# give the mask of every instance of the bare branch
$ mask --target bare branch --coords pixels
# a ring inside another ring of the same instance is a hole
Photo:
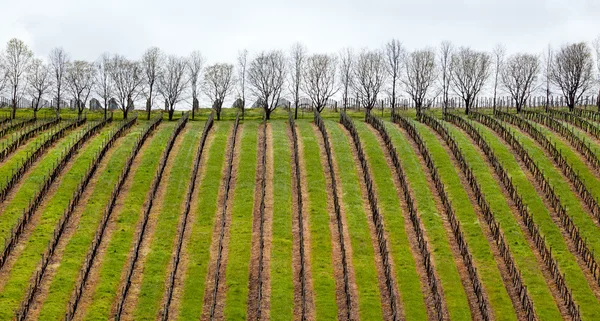
[[[377,101],[378,96],[382,88],[386,78],[386,72],[384,56],[382,52],[377,50],[373,51],[369,51],[363,50],[358,56],[353,71],[354,77],[353,84],[353,88],[357,94],[360,104],[370,112],[374,107]]]
[[[186,74],[186,69],[188,64],[185,58],[172,55],[167,58],[164,68],[157,78],[157,90],[164,97],[166,106],[168,106],[169,120],[172,120],[174,112],[174,106],[183,99],[183,93],[189,81],[189,79]]]
[[[550,70],[550,81],[560,89],[567,102],[569,109],[573,110],[576,104],[585,92],[591,89],[594,81],[592,72],[593,66],[592,54],[590,49],[587,44],[582,42],[563,46],[555,55]]]
[[[465,113],[468,114],[482,88],[489,76],[491,61],[490,55],[484,52],[479,52],[466,47],[461,47],[458,51],[453,54],[451,59],[452,81],[454,85],[454,90],[463,100],[465,104]]]
[[[295,119],[297,119],[298,110],[300,97],[300,93],[303,79],[302,72],[306,63],[307,55],[307,51],[306,46],[300,43],[295,43],[290,50],[289,66],[290,74],[289,73],[290,79],[289,83],[291,94],[292,92],[294,106],[295,110]]]
[[[433,49],[422,49],[404,55],[404,59],[406,67],[406,76],[402,80],[406,88],[406,91],[414,102],[418,113],[420,113],[429,89],[435,81],[437,76],[435,61],[435,53]]]
[[[154,102],[153,99],[153,95],[155,87],[156,82],[161,73],[163,65],[165,64],[165,56],[159,48],[155,47],[151,47],[145,51],[141,59],[141,66],[143,74],[139,75],[145,77],[145,86],[147,86],[147,92],[145,93],[146,99],[146,105],[147,119],[150,119],[150,113]]]
[[[262,52],[255,57],[251,62],[248,71],[248,81],[254,94],[258,99],[259,104],[264,108],[266,119],[270,119],[271,112],[276,109],[277,105],[285,83],[286,73],[286,62],[283,52],[276,50],[271,51]]]
[[[133,108],[133,102],[141,93],[141,89],[145,79],[141,65],[137,62],[131,61],[120,55],[115,55],[111,60],[110,75],[114,85],[114,90],[119,107],[123,112],[124,118],[127,119],[128,111]]]
[[[451,60],[454,50],[452,43],[448,41],[443,41],[440,46],[439,53],[439,81],[441,88],[442,97],[444,110],[448,109],[449,103],[449,94],[451,83],[452,74],[451,65]]]
[[[28,75],[29,93],[32,99],[32,106],[34,113],[35,118],[38,110],[42,107],[41,103],[44,98],[44,96],[50,92],[52,88],[52,77],[51,72],[49,66],[45,65],[40,59],[34,59],[32,62],[30,71]]]
[[[531,94],[535,89],[539,72],[539,59],[536,55],[526,54],[517,54],[510,57],[506,63],[502,68],[501,73],[501,79],[502,83],[515,101],[517,112],[520,112],[522,108],[529,98]]]
[[[235,84],[234,73],[234,66],[230,64],[219,63],[207,67],[204,76],[204,91],[210,98],[213,104],[213,108],[217,116],[217,120],[220,120],[220,116],[224,100],[233,88]]]
[[[7,83],[11,91],[12,105],[12,118],[14,119],[16,115],[16,111],[17,103],[23,95],[26,87],[27,78],[26,76],[31,66],[31,61],[33,57],[33,53],[23,41],[13,38],[8,42],[3,59],[4,60],[3,64],[7,75]]]
[[[339,67],[340,84],[342,92],[342,100],[344,111],[346,111],[348,104],[348,100],[350,95],[350,91],[352,87],[353,76],[354,60],[355,60],[354,55],[352,48],[348,47],[342,50],[339,54]]]
[[[401,73],[404,66],[403,57],[407,54],[401,42],[397,39],[393,39],[385,45],[384,53],[385,57],[386,69],[390,78],[391,82],[390,94],[392,111],[396,108],[397,92],[396,88],[400,80]]]
[[[335,79],[337,64],[337,60],[335,56],[323,54],[314,54],[307,59],[305,68],[302,73],[303,78],[302,87],[303,91],[308,95],[311,100],[314,107],[320,112],[323,110],[327,102],[338,90]]]
[[[54,79],[56,106],[57,115],[59,114],[61,105],[62,92],[64,85],[67,66],[70,61],[70,57],[62,47],[54,48],[50,53],[49,58],[51,68],[53,73]]]
[[[78,115],[81,115],[94,84],[96,69],[91,63],[84,61],[77,60],[72,63],[68,63],[67,72],[65,76],[65,81],[68,89],[74,100],[78,111]]]

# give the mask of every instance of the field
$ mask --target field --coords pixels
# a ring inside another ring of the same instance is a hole
[[[578,108],[571,112],[561,108],[549,110],[476,110],[468,116],[461,111],[427,112],[376,110],[372,112],[325,110],[320,116],[304,110],[295,121],[279,108],[266,123],[258,110],[248,110],[243,120],[232,110],[224,110],[219,122],[204,108],[192,119],[190,114],[178,113],[172,122],[156,111],[148,121],[142,114],[124,119],[117,113],[108,119],[90,111],[84,120],[66,110],[59,120],[49,111],[40,111],[36,120],[28,110],[19,110],[16,120],[0,120],[0,320],[215,320],[442,320],[600,320],[600,226],[600,113]]]

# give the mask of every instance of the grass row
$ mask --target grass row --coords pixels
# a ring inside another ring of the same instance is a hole
[[[463,185],[458,175],[458,170],[452,162],[450,156],[443,147],[444,142],[435,137],[432,129],[419,123],[417,126],[424,141],[427,145],[430,153],[437,167],[440,178],[443,183],[454,209],[470,251],[480,279],[488,296],[490,306],[497,320],[516,320],[512,302],[506,290],[491,248],[482,228],[486,225],[485,221],[480,221],[465,189],[469,187]],[[451,134],[457,134],[454,130]]]
[[[215,122],[214,132],[209,134],[214,136],[214,140],[211,144],[207,154],[207,159],[202,178],[198,186],[198,201],[196,209],[196,218],[191,227],[191,233],[185,253],[188,257],[188,263],[184,278],[184,283],[179,316],[179,320],[196,320],[201,317],[204,298],[206,277],[210,256],[210,248],[212,243],[213,229],[216,215],[219,189],[221,184],[225,162],[226,146],[232,127],[230,123]]]
[[[5,240],[10,236],[11,228],[15,225],[17,220],[22,214],[22,212],[28,205],[29,200],[36,194],[45,180],[45,176],[53,169],[57,161],[61,159],[63,151],[68,148],[84,127],[81,127],[76,130],[70,132],[57,142],[54,147],[50,149],[40,161],[32,166],[22,179],[23,183],[15,192],[14,198],[4,201],[8,203],[0,215],[0,244],[3,248]]]
[[[332,259],[332,242],[329,225],[328,201],[327,186],[324,170],[321,164],[319,144],[315,133],[310,122],[306,121],[296,121],[299,135],[299,139],[303,145],[303,150],[299,151],[303,153],[304,163],[304,171],[307,179],[303,183],[307,186],[308,196],[308,219],[304,221],[310,232],[310,248],[305,250],[309,251],[312,276],[313,294],[314,298],[316,319],[321,320],[333,320],[337,318],[336,287]]]
[[[427,182],[426,169],[425,165],[420,163],[416,152],[408,142],[410,138],[402,133],[397,125],[389,124],[387,128],[399,155],[409,183],[414,195],[421,221],[428,239],[434,264],[443,289],[445,301],[451,320],[471,320],[471,314],[465,291],[450,247],[449,240],[442,221],[442,214],[438,212],[432,190],[430,190]]]
[[[157,128],[157,132],[147,141],[148,146],[141,151],[139,164],[132,176],[132,183],[123,201],[124,205],[119,212],[113,213],[116,224],[106,249],[106,254],[100,264],[98,282],[91,296],[91,302],[85,313],[85,319],[92,320],[109,320],[111,307],[117,293],[121,274],[131,248],[136,227],[138,221],[157,167],[165,145],[176,123],[163,123]]]
[[[406,319],[411,320],[422,320],[427,319],[427,311],[421,287],[426,285],[421,285],[416,269],[416,263],[410,249],[410,244],[405,230],[413,228],[405,225],[404,215],[409,215],[402,211],[400,198],[393,179],[395,174],[388,165],[384,152],[379,143],[376,134],[369,130],[366,124],[361,121],[356,121],[355,126],[360,135],[364,150],[368,160],[377,192],[378,204],[385,223],[385,230],[387,234],[390,252],[395,265],[396,278]]]
[[[486,140],[494,150],[498,158],[502,160],[505,169],[511,177],[514,184],[524,200],[541,232],[545,237],[548,245],[552,250],[562,273],[566,275],[567,284],[572,291],[575,301],[581,306],[581,313],[584,318],[597,315],[597,302],[575,258],[568,249],[559,227],[553,222],[548,209],[542,201],[543,196],[538,195],[533,184],[524,173],[525,168],[521,168],[517,162],[511,148],[491,131],[482,125],[477,124]],[[567,185],[553,166],[551,161],[545,157],[542,149],[532,140],[519,131],[513,131],[533,159],[538,161],[538,165],[560,196],[563,203],[574,196]],[[528,287],[535,305],[545,302],[541,299],[536,299],[535,295],[544,288],[540,286],[529,285]],[[524,267],[535,264],[532,262],[520,264],[523,273],[528,270]],[[552,310],[536,309],[538,315]],[[516,253],[515,245],[511,244],[511,252]]]
[[[29,154],[33,153],[38,147],[37,143],[41,144],[47,140],[50,136],[45,136],[46,134],[51,132],[55,127],[39,132],[35,137],[31,139],[19,148],[7,159],[1,162],[0,163],[0,177],[6,178],[1,180],[0,181],[0,187],[6,186],[7,181],[12,175],[13,171],[15,171],[21,166],[22,162],[26,160]],[[60,127],[64,126],[67,122],[61,122]]]
[[[338,169],[338,185],[341,189],[343,194],[341,199],[345,212],[347,227],[349,233],[352,250],[351,264],[353,265],[358,291],[358,306],[361,319],[370,320],[382,319],[382,309],[377,270],[375,263],[375,255],[368,223],[368,218],[362,196],[357,164],[352,153],[352,143],[345,134],[343,129],[334,121],[326,121],[327,130],[330,138]]]
[[[193,160],[199,140],[197,133],[202,132],[203,123],[189,123],[185,130],[180,148],[174,159],[169,178],[166,182],[166,191],[156,226],[155,232],[150,245],[150,250],[143,268],[143,276],[140,293],[134,315],[135,320],[146,320],[156,318],[161,305],[167,273],[167,268],[172,257],[173,247],[182,211],[182,206],[190,181],[190,176],[193,164]]]
[[[270,123],[272,136],[273,160],[274,167],[273,176],[273,219],[271,265],[271,299],[270,314],[272,320],[293,320],[294,294],[294,288],[292,270],[292,249],[293,245],[292,224],[292,188],[291,145],[287,133],[288,124],[284,121],[273,121]]]
[[[105,206],[110,198],[113,187],[117,184],[119,176],[138,138],[144,127],[138,125],[128,132],[123,138],[119,139],[113,150],[112,155],[107,155],[107,165],[105,169],[98,173],[96,184],[92,188],[90,197],[86,204],[80,204],[83,210],[75,232],[68,241],[60,261],[60,264],[49,286],[47,298],[42,306],[39,318],[43,320],[54,320],[59,319],[63,316],[65,308],[75,287],[80,271],[103,215]]]
[[[91,140],[73,159],[71,169],[63,173],[57,184],[56,192],[47,199],[45,204],[37,210],[42,214],[26,243],[24,248],[11,268],[11,272],[7,278],[4,290],[0,295],[0,305],[6,308],[0,310],[0,319],[5,319],[17,307],[25,293],[30,279],[35,271],[41,256],[44,252],[56,226],[79,183],[86,173],[89,166],[103,142],[110,134],[107,128]],[[72,133],[60,142],[45,157],[24,182],[14,199],[9,204],[4,214],[20,213],[26,207],[30,196],[44,180],[44,174],[54,166],[54,162],[59,159],[63,149],[70,144],[70,141],[76,134]]]
[[[228,259],[225,276],[226,280],[226,297],[224,313],[226,319],[235,320],[245,319],[247,312],[249,273],[249,264],[251,256],[251,251],[255,182],[257,159],[258,122],[247,122],[242,125],[240,148],[240,152],[237,156],[238,160],[235,188],[232,192],[233,202],[231,209],[231,223],[229,232]]]

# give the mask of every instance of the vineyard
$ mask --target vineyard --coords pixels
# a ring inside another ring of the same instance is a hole
[[[600,320],[600,216],[600,112],[555,107],[520,110],[480,108],[468,113],[431,109],[416,114],[413,109],[392,112],[388,110],[303,112],[296,120],[292,112],[280,107],[266,120],[255,110],[243,116],[225,109],[218,118],[206,109],[194,114],[176,113],[171,121],[158,112],[147,118],[131,113],[127,120],[95,113],[59,116],[40,112],[37,119],[23,109],[15,119],[0,118],[0,320],[514,320]]]

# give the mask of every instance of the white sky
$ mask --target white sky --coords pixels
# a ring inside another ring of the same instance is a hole
[[[600,33],[600,0],[412,0],[302,0],[298,1],[270,0],[243,1],[239,0],[204,1],[181,0],[1,0],[2,24],[0,31],[0,45],[15,37],[24,40],[38,57],[46,57],[52,48],[62,45],[73,59],[94,60],[103,52],[119,53],[133,59],[139,58],[145,49],[156,45],[168,54],[187,55],[193,50],[200,50],[209,63],[222,62],[234,63],[239,50],[246,48],[251,54],[268,49],[288,49],[292,43],[299,41],[305,44],[310,52],[337,52],[345,46],[378,48],[392,38],[399,38],[408,49],[437,46],[442,40],[451,40],[456,46],[466,45],[482,50],[490,50],[498,43],[505,44],[509,53],[522,51],[540,54],[549,43],[558,46],[567,42],[590,41]]]

